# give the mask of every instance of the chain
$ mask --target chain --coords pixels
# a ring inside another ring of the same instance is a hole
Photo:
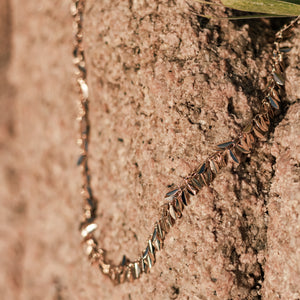
[[[262,102],[261,112],[254,117],[235,139],[218,145],[216,151],[210,156],[193,172],[185,179],[182,185],[167,193],[165,197],[166,202],[163,206],[161,217],[155,224],[147,241],[145,249],[136,260],[130,261],[124,256],[122,262],[118,265],[109,264],[105,258],[105,250],[99,247],[94,233],[97,228],[96,219],[97,202],[93,196],[90,173],[88,165],[88,151],[90,124],[88,115],[89,111],[89,89],[87,83],[87,75],[85,55],[83,40],[83,27],[84,11],[86,0],[73,0],[71,11],[73,17],[74,35],[74,48],[73,53],[78,92],[80,96],[78,118],[80,130],[77,142],[80,147],[80,156],[77,163],[81,168],[82,178],[82,184],[83,212],[80,227],[85,252],[92,264],[99,266],[100,270],[109,277],[116,284],[139,279],[142,273],[148,273],[156,261],[156,253],[162,249],[166,235],[171,230],[177,219],[181,218],[184,210],[189,204],[191,200],[200,190],[204,186],[209,185],[220,171],[231,161],[235,164],[239,164],[242,155],[249,154],[254,147],[257,140],[265,140],[265,135],[269,130],[271,121],[279,110],[284,88],[284,67],[283,54],[289,52],[290,48],[280,47],[280,43],[291,36],[294,27],[300,23],[299,17],[293,20],[290,24],[283,27],[275,36],[272,70],[268,87]]]

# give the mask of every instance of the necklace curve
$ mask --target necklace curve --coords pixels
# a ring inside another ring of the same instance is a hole
[[[166,195],[160,219],[156,221],[151,231],[144,250],[136,260],[130,261],[124,256],[122,262],[118,265],[114,265],[108,262],[105,257],[105,250],[99,247],[94,233],[97,228],[95,221],[97,217],[97,202],[93,195],[88,159],[88,151],[90,127],[89,118],[89,88],[87,82],[87,72],[83,39],[83,19],[86,0],[72,0],[71,12],[73,17],[74,37],[73,59],[79,97],[79,111],[78,115],[79,127],[79,137],[77,141],[80,148],[80,154],[77,164],[81,167],[82,181],[82,188],[81,192],[83,203],[83,211],[80,229],[85,252],[92,264],[97,265],[103,273],[109,277],[115,284],[130,282],[141,277],[141,273],[149,273],[156,261],[156,253],[163,248],[165,238],[177,220],[182,217],[184,209],[190,204],[192,198],[199,192],[201,188],[210,184],[221,170],[231,161],[238,165],[242,156],[251,153],[258,140],[265,140],[265,136],[269,130],[272,119],[280,110],[280,104],[284,89],[284,64],[283,57],[285,53],[289,52],[290,48],[280,46],[281,42],[290,37],[296,25],[300,25],[300,16],[293,20],[276,33],[274,41],[272,69],[268,86],[265,92],[260,111],[238,135],[235,139],[217,145],[217,150],[208,157],[198,168],[185,178],[183,184],[170,191]]]

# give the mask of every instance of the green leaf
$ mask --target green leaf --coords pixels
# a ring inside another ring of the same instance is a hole
[[[209,19],[219,19],[236,20],[254,19],[263,18],[276,18],[289,17],[285,15],[275,15],[267,14],[249,15],[238,16],[228,17],[219,17],[207,15],[199,14],[197,14],[198,16],[203,17]]]
[[[298,0],[293,1],[289,0],[288,1],[278,0],[254,0],[250,1],[236,0],[221,0],[224,6],[234,9],[243,11],[261,13],[269,14],[273,15],[296,16],[300,15],[300,1]]]

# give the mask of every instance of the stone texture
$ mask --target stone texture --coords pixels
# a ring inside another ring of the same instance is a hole
[[[74,89],[72,62],[72,22],[69,12],[70,1],[5,1],[1,5],[1,31],[7,38],[0,44],[1,90],[0,130],[1,190],[1,229],[0,254],[1,274],[0,291],[4,299],[277,299],[299,299],[299,97],[299,34],[291,41],[294,46],[287,71],[287,109],[277,121],[278,125],[267,141],[237,167],[232,166],[220,174],[210,188],[206,188],[198,195],[168,236],[163,250],[157,256],[157,263],[150,274],[131,284],[116,287],[95,268],[90,267],[82,253],[78,229],[80,210],[80,174],[75,165],[77,156],[76,93]],[[211,152],[216,144],[233,137],[251,116],[257,112],[270,67],[272,38],[282,21],[255,21],[231,23],[225,20],[207,22],[196,17],[195,12],[225,14],[222,8],[203,8],[197,2],[121,1],[102,1],[88,0],[85,22],[89,83],[92,91],[91,104],[91,155],[92,183],[99,202],[99,226],[101,230],[101,244],[110,251],[109,258],[118,263],[124,254],[132,259],[139,255],[163,204],[163,196],[170,185],[177,184]]]
[[[276,163],[273,168],[275,172],[270,192],[270,198],[268,202],[268,209],[270,217],[268,228],[268,248],[267,261],[265,269],[265,294],[267,299],[300,299],[300,294],[299,288],[300,284],[300,263],[299,259],[300,255],[299,249],[300,243],[299,229],[300,223],[299,211],[300,207],[299,164],[300,159],[299,155],[300,147],[299,139],[294,138],[300,136],[300,124],[299,111],[300,105],[297,103],[290,107],[284,120],[276,127],[272,150],[272,154],[276,157]]]

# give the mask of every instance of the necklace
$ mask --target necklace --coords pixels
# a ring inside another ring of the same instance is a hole
[[[279,44],[290,36],[295,25],[300,23],[299,17],[293,20],[290,24],[283,27],[275,36],[273,55],[272,71],[262,104],[261,111],[248,124],[235,139],[217,145],[218,150],[211,155],[193,172],[185,179],[182,185],[168,192],[165,197],[165,203],[162,210],[161,218],[154,224],[145,248],[138,259],[129,262],[124,255],[123,261],[118,265],[114,265],[107,262],[105,256],[105,250],[99,247],[94,233],[97,228],[95,221],[97,216],[97,203],[93,195],[90,173],[88,163],[88,151],[90,126],[88,114],[89,110],[89,88],[87,84],[87,74],[83,36],[83,17],[86,0],[73,0],[72,11],[74,25],[75,37],[73,56],[76,69],[75,74],[77,78],[78,90],[80,97],[80,106],[78,118],[80,130],[78,141],[81,153],[77,163],[82,168],[82,184],[83,212],[80,229],[86,253],[92,264],[98,265],[101,271],[117,284],[140,278],[142,273],[148,273],[155,263],[156,259],[156,253],[162,249],[166,236],[174,225],[177,219],[181,218],[184,210],[190,203],[191,199],[205,186],[209,185],[230,160],[239,165],[241,156],[251,153],[257,140],[265,140],[265,135],[269,130],[271,121],[279,110],[284,87],[284,68],[283,55],[291,49],[283,47]]]

